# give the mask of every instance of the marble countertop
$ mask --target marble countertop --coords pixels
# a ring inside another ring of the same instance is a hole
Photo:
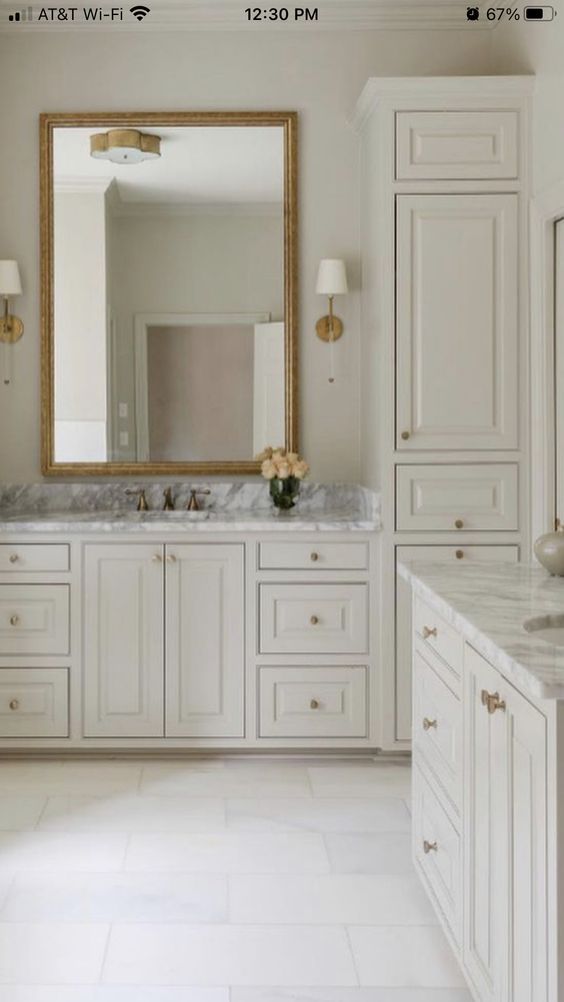
[[[233,510],[198,512],[194,518],[190,512],[180,511],[170,513],[154,511],[148,513],[112,510],[104,511],[22,512],[0,513],[0,533],[60,533],[71,534],[94,533],[145,533],[150,534],[168,532],[183,533],[252,532],[352,532],[356,531],[371,532],[380,529],[379,516],[370,516],[354,510],[322,510],[278,512],[273,509]]]
[[[538,565],[516,564],[472,564],[452,566],[414,561],[398,564],[398,574],[412,585],[413,590],[465,637],[481,654],[522,691],[542,699],[564,699],[564,647],[555,646],[525,631],[523,621],[539,616],[564,614],[564,578],[552,577]]]

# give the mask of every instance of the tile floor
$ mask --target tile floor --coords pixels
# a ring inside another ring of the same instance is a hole
[[[270,760],[213,759],[185,761],[73,761],[0,763],[0,1002],[471,1002],[460,973],[410,864],[409,766],[402,761]]]

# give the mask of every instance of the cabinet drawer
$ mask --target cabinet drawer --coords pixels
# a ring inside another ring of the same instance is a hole
[[[431,530],[436,531],[449,531],[518,530],[518,469],[516,464],[436,465],[400,465],[397,469],[397,528],[401,531]]]
[[[362,542],[354,543],[313,542],[288,543],[270,542],[261,543],[259,553],[259,569],[290,569],[329,570],[342,569],[347,570],[368,569],[368,545]]]
[[[458,546],[435,545],[429,546],[402,546],[397,548],[397,558],[403,562],[421,561],[443,563],[516,563],[519,559],[519,545],[468,545],[462,544]]]
[[[396,118],[396,175],[398,179],[512,179],[518,176],[518,124],[516,111],[476,111],[442,112],[398,112]]]
[[[463,646],[462,639],[458,632],[437,613],[433,608],[422,601],[419,597],[415,597],[414,604],[414,628],[416,634],[424,646],[440,656],[458,680],[462,674]]]
[[[64,572],[70,570],[70,547],[66,544],[16,544],[0,544],[0,573],[13,572]]]
[[[345,668],[339,667],[292,668],[262,667],[259,675],[260,701],[259,736],[264,737],[301,737],[305,738],[342,737],[366,737],[367,718],[366,699],[366,669],[362,667]]]
[[[69,654],[69,589],[67,585],[28,584],[0,584],[0,655],[12,654],[25,655]]]
[[[414,691],[413,736],[415,757],[424,759],[448,794],[457,811],[461,809],[460,796],[462,781],[462,735],[461,702],[418,651],[414,651]]]
[[[261,584],[260,589],[260,653],[310,653],[321,654],[366,653],[368,646],[367,611],[368,590],[366,584]]]
[[[63,668],[49,669],[11,668],[0,670],[0,737],[68,737],[68,670]]]
[[[462,889],[461,846],[459,834],[439,799],[419,768],[415,767],[413,775],[413,855],[416,866],[437,909],[442,915],[457,945],[461,943]]]

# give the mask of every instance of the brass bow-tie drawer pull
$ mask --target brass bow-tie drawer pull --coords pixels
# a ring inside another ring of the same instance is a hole
[[[426,717],[423,720],[423,730],[428,731],[431,729],[437,729],[437,719],[430,719]]]
[[[489,714],[494,714],[497,710],[506,711],[506,702],[500,698],[499,692],[491,693],[484,689],[481,692],[481,702],[487,709]]]
[[[426,626],[423,626],[422,633],[424,639],[428,639],[432,636],[436,638],[437,636],[437,627],[430,628]]]
[[[423,845],[423,849],[425,854],[429,854],[430,852],[434,852],[438,851],[438,845],[436,841],[430,842],[424,839]]]

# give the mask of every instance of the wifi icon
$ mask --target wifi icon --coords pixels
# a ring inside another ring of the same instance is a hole
[[[142,5],[135,5],[134,7],[130,8],[130,12],[138,21],[142,21],[150,12],[150,8]]]

